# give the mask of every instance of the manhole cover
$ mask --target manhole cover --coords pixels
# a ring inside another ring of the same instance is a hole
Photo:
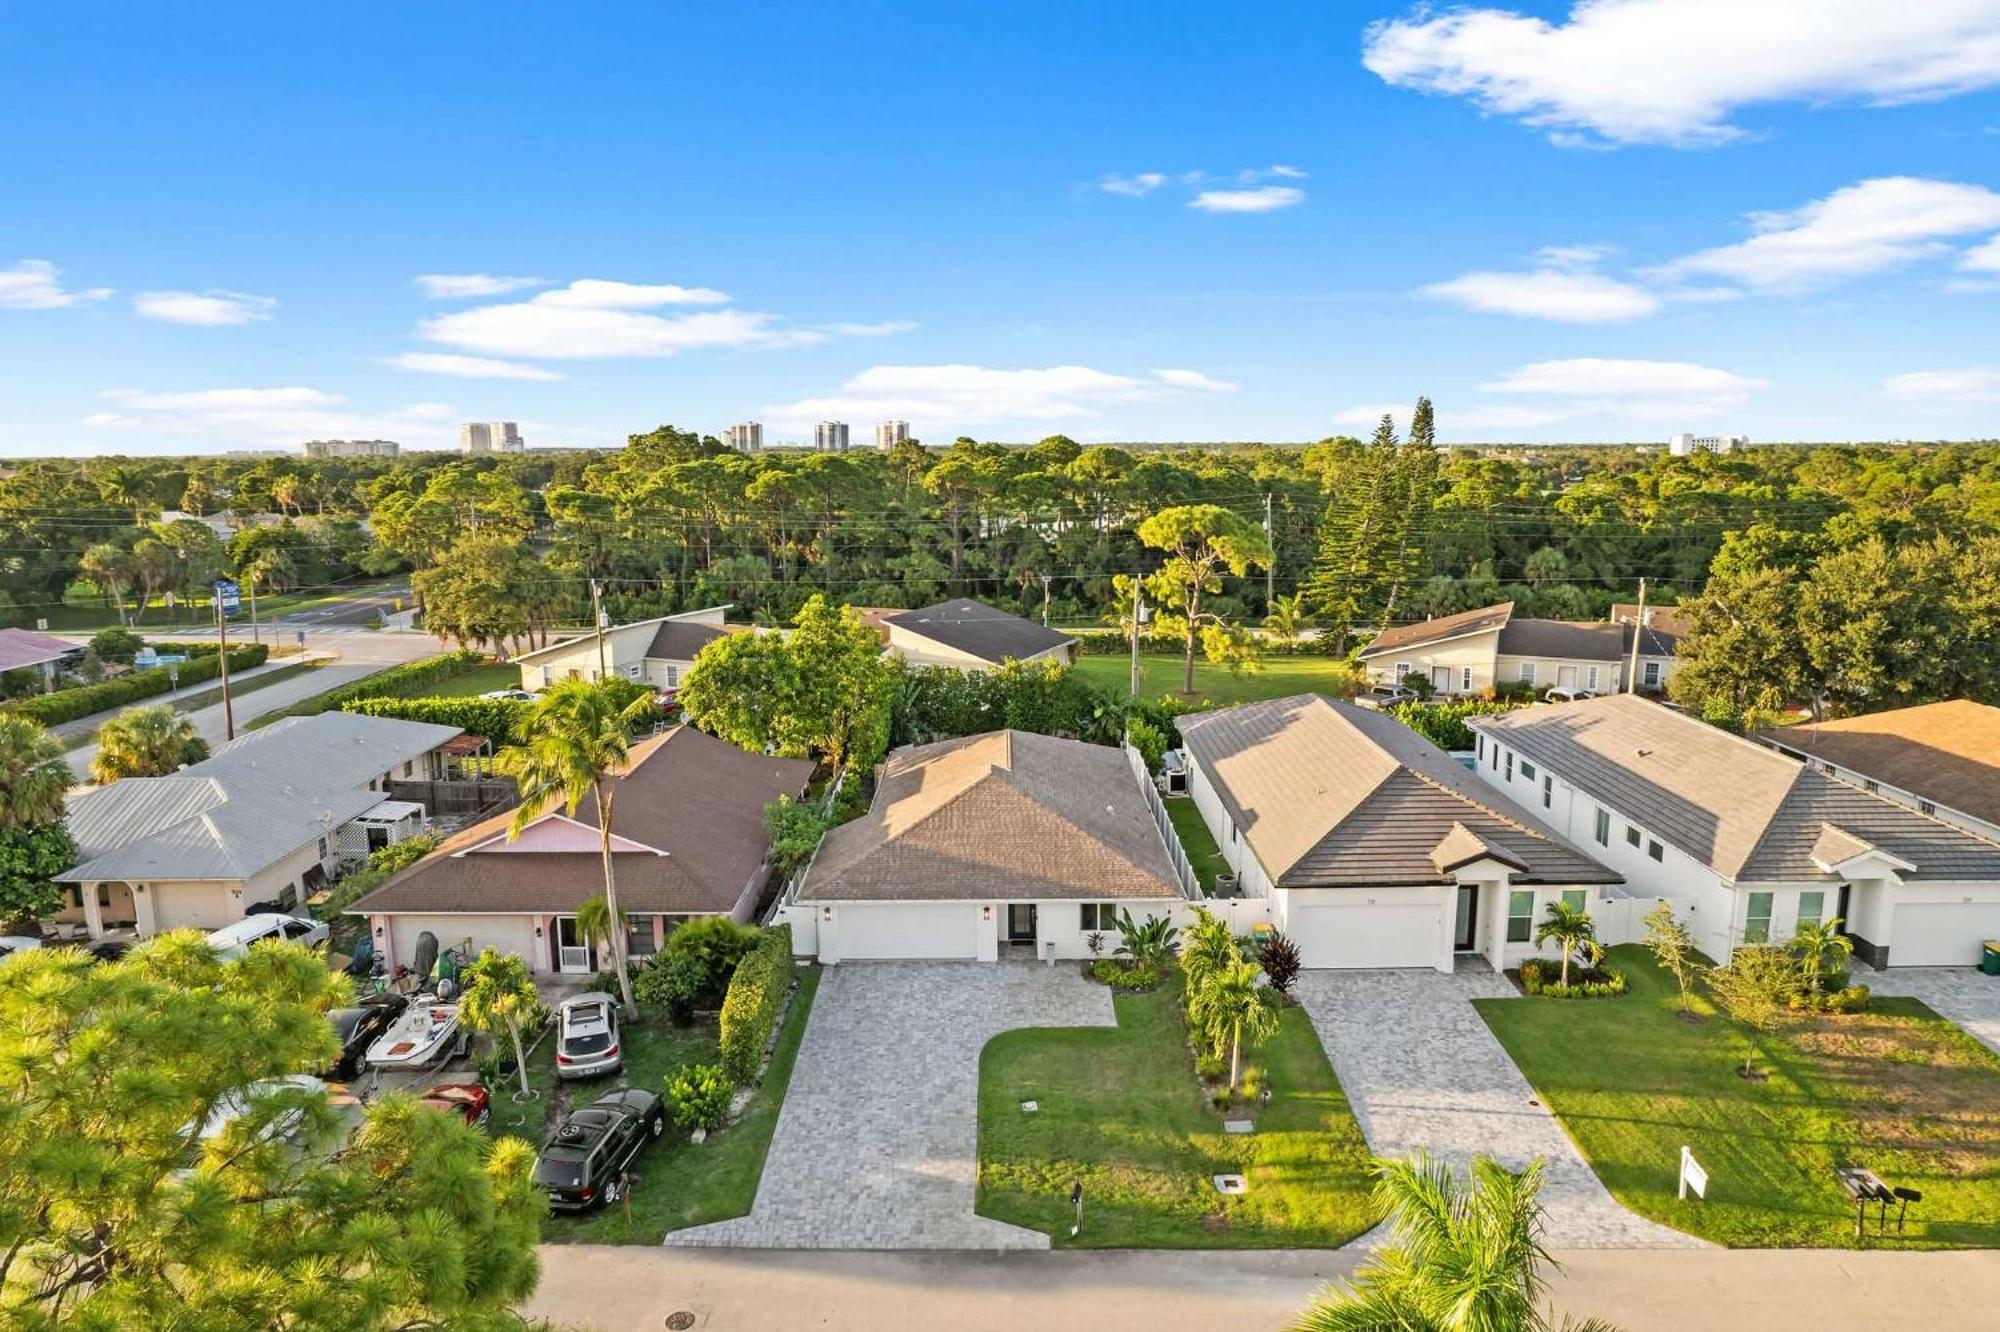
[[[672,1313],[665,1319],[665,1326],[673,1332],[682,1332],[693,1327],[697,1319],[693,1312],[684,1310]]]

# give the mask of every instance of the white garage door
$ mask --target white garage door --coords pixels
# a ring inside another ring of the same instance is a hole
[[[842,905],[836,908],[837,951],[839,959],[975,959],[979,907],[968,903],[901,903],[890,905]],[[821,927],[821,948],[825,950],[826,932],[824,921]]]
[[[172,884],[153,884],[149,890],[153,893],[154,929],[159,932],[177,929],[197,929],[207,933],[242,918],[241,910],[234,906],[227,886],[220,883],[185,882]]]
[[[1439,908],[1436,904],[1331,906],[1302,903],[1295,896],[1289,912],[1289,934],[1300,950],[1304,966],[1312,968],[1435,968],[1442,948]]]
[[[1984,939],[2000,938],[2000,902],[1898,904],[1894,911],[1889,959],[1891,966],[1944,966],[1975,965],[1980,961]]]
[[[533,917],[508,915],[483,916],[465,915],[418,916],[401,915],[391,917],[393,955],[399,964],[409,965],[414,959],[420,934],[428,930],[437,939],[440,950],[454,949],[470,941],[470,951],[475,957],[485,948],[522,957],[536,973],[553,970],[547,945],[533,937]]]

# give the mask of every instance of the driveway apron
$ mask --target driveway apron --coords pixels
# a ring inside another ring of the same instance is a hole
[[[975,1216],[978,1066],[981,1050],[995,1034],[1023,1027],[1116,1025],[1109,989],[1082,979],[1074,966],[914,961],[844,963],[828,968],[822,979],[751,1213],[745,1217],[669,1233],[667,1246],[889,1249],[1047,1249],[1043,1234]]]

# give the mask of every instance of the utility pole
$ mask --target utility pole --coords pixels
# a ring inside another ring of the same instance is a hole
[[[1049,627],[1050,615],[1051,581],[1053,576],[1045,572],[1040,575],[1044,590],[1044,603],[1042,615],[1042,625],[1045,629]]]
[[[1264,531],[1267,541],[1272,550],[1273,557],[1267,565],[1267,587],[1266,614],[1272,611],[1275,598],[1275,542],[1273,522],[1272,495],[1267,492],[1264,496]]]
[[[593,577],[589,582],[593,611],[600,682],[607,677],[607,668],[605,638],[605,618],[601,602],[601,590],[599,581]]]
[[[1142,584],[1136,573],[1133,577],[1133,599],[1131,641],[1130,686],[1131,697],[1136,703],[1140,695],[1140,671],[1139,638],[1142,618],[1144,611]]]
[[[234,737],[233,712],[228,673],[228,647],[226,631],[226,614],[223,595],[218,589],[215,595],[215,604],[218,632],[218,655],[219,681],[224,712],[226,740],[233,741]]]
[[[1629,694],[1636,693],[1640,640],[1645,626],[1647,581],[1642,576],[1639,582],[1639,592],[1636,619],[1633,629],[1632,646],[1625,692]]]

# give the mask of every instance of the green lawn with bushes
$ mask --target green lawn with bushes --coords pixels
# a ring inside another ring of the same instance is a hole
[[[1164,805],[1172,824],[1204,893],[1213,896],[1216,875],[1229,873],[1229,867],[1193,799],[1188,797],[1165,798]]]
[[[1169,1248],[1337,1247],[1368,1229],[1378,1219],[1370,1197],[1369,1150],[1305,1011],[1285,1008],[1277,1034],[1252,1055],[1274,1092],[1270,1104],[1255,1114],[1255,1134],[1227,1135],[1222,1116],[1201,1093],[1179,1006],[1177,975],[1150,992],[1116,995],[1117,1029],[1031,1029],[1002,1033],[982,1052],[979,1089],[978,1214],[1043,1232],[1055,1246]],[[1085,1192],[1082,1236],[1071,1240],[1070,1187],[1080,1179]],[[1245,1173],[1248,1193],[1227,1198],[1213,1189],[1212,1175]],[[1027,1099],[1039,1103],[1035,1114],[1019,1108]]]
[[[1262,671],[1235,676],[1224,667],[1204,663],[1197,655],[1196,692],[1216,707],[1311,692],[1341,697],[1361,681],[1358,671],[1343,658],[1301,654],[1273,655],[1265,658]],[[1177,655],[1141,653],[1141,698],[1147,700],[1180,693],[1183,680],[1182,659]],[[1080,657],[1075,668],[1080,676],[1123,697],[1129,693],[1130,665],[1128,656],[1087,654]]]
[[[1832,1174],[1836,1166],[1858,1165],[1925,1196],[1910,1209],[1906,1232],[1877,1239],[1871,1214],[1866,1247],[2000,1246],[2000,1056],[1914,999],[1877,997],[1862,1014],[1790,1014],[1769,1034],[1759,1034],[1721,1014],[1705,995],[1696,995],[1696,1021],[1678,1016],[1677,988],[1639,945],[1611,949],[1611,965],[1629,980],[1628,995],[1595,1000],[1504,999],[1475,1002],[1488,1024],[1614,1195],[1638,1214],[1731,1247],[1853,1247],[1854,1210]],[[1709,1174],[1707,1199],[1676,1200],[1679,1153],[1685,1143]],[[1768,1080],[1745,1079],[1737,1072],[1752,1047]]]

